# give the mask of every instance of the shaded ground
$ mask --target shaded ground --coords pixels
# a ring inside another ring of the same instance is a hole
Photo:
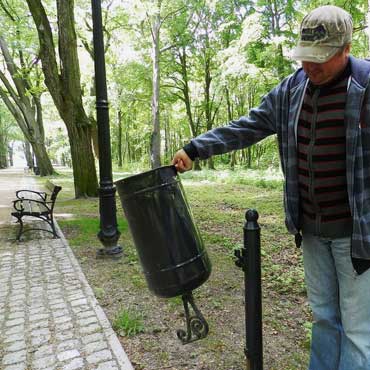
[[[70,181],[60,176],[59,181],[64,187],[57,209],[59,223],[71,245],[99,301],[109,318],[114,324],[119,313],[124,311],[129,318],[125,326],[115,326],[127,354],[137,370],[239,370],[245,368],[244,346],[245,336],[243,274],[234,264],[233,250],[241,246],[243,235],[244,212],[248,208],[257,208],[260,214],[260,224],[262,231],[263,305],[264,325],[264,358],[265,368],[271,370],[294,370],[307,368],[309,311],[306,303],[300,250],[295,248],[292,237],[287,234],[284,228],[280,189],[267,189],[265,184],[245,185],[237,183],[221,184],[216,182],[188,180],[183,181],[187,196],[213,265],[213,269],[210,279],[194,293],[196,301],[210,325],[210,333],[206,339],[183,346],[176,337],[176,330],[184,327],[182,302],[179,298],[159,299],[148,291],[125,220],[121,216],[119,222],[122,235],[120,240],[125,250],[125,257],[118,261],[96,260],[96,250],[99,245],[94,235],[98,229],[97,199],[73,200],[68,188]],[[131,329],[131,335],[127,335],[127,328]],[[119,206],[118,215],[123,214]]]

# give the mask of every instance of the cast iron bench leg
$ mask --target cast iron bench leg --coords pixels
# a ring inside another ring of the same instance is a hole
[[[23,224],[22,217],[16,216],[17,218],[17,222],[19,222],[20,226],[16,239],[18,241],[20,241],[20,238],[23,232]]]

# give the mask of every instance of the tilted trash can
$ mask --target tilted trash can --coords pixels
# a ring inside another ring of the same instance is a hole
[[[158,296],[167,298],[182,295],[184,302],[184,306],[189,302],[196,312],[200,314],[193,302],[191,292],[207,280],[211,272],[211,265],[198,230],[194,222],[180,179],[174,166],[164,166],[159,168],[119,180],[115,183],[121,200],[123,209],[129,225],[149,289]]]

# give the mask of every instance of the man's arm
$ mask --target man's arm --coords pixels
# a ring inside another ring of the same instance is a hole
[[[263,98],[259,107],[251,109],[248,116],[243,116],[238,120],[232,121],[226,126],[213,129],[193,139],[179,151],[175,155],[172,162],[181,173],[192,169],[192,163],[195,158],[206,159],[213,155],[220,154],[247,147],[252,145],[268,136],[276,133],[276,113],[278,105],[277,101],[281,95],[281,90],[278,86]]]

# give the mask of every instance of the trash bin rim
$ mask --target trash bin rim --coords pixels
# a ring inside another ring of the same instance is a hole
[[[158,185],[146,188],[127,194],[123,194],[121,195],[121,199],[127,200],[127,199],[138,196],[138,195],[146,193],[153,193],[154,191],[158,191],[163,188],[166,187],[176,184],[180,181],[178,180],[173,180],[175,181],[168,182]]]
[[[116,185],[119,183],[123,182],[126,180],[131,179],[129,180],[134,180],[142,176],[144,177],[150,173],[153,173],[163,169],[170,168],[171,168],[174,170],[176,176],[177,174],[177,170],[175,166],[173,165],[164,165],[166,166],[157,167],[157,168],[142,172],[116,180],[114,183]]]

